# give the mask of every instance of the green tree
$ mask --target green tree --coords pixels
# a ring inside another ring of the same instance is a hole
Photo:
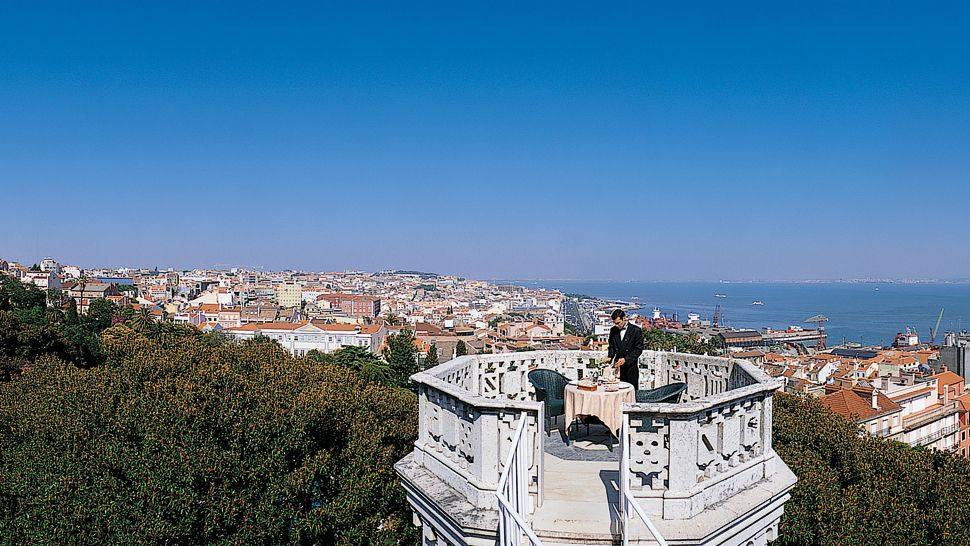
[[[425,356],[424,361],[424,365],[425,369],[433,367],[437,365],[439,360],[438,353],[436,345],[432,343],[429,348]]]
[[[71,325],[78,324],[80,320],[77,310],[77,302],[73,297],[68,299],[64,313],[64,324]]]
[[[698,354],[707,354],[711,355],[720,354],[717,348],[711,341],[701,341],[699,337],[695,334],[674,334],[658,329],[644,329],[644,345],[645,349],[654,350],[669,351]]]
[[[855,424],[830,411],[815,398],[780,394],[774,396],[773,447],[799,478],[785,509],[777,543],[782,546],[808,544],[882,546],[894,544],[970,544],[970,505],[964,501],[970,497],[970,462],[951,453],[911,447],[896,441],[860,435]]]
[[[405,386],[410,384],[410,376],[419,371],[418,354],[415,342],[414,332],[408,329],[403,329],[400,333],[387,336],[386,341],[386,346],[383,352],[383,356],[393,372],[395,380],[398,385]]]
[[[88,311],[84,321],[89,330],[98,334],[112,325],[112,319],[118,311],[118,306],[106,298],[99,298],[91,302],[88,307]]]
[[[117,324],[102,333],[106,365],[81,370],[49,355],[30,362],[30,371],[0,385],[0,544],[287,544],[410,545],[418,541],[406,502],[392,465],[412,449],[416,434],[416,396],[404,389],[365,382],[349,368],[290,357],[275,342],[221,343],[191,330],[172,326],[145,333]]]
[[[11,311],[28,311],[46,306],[46,297],[43,291],[31,284],[26,284],[5,275],[0,275],[0,311],[4,310]]]
[[[456,344],[455,351],[456,356],[462,356],[467,355],[467,346],[463,340],[459,340]]]
[[[79,311],[85,310],[85,289],[88,282],[87,275],[83,272],[80,273],[77,284],[80,288],[80,298],[78,302],[79,306]]]
[[[390,366],[365,348],[357,346],[348,346],[328,354],[312,349],[306,356],[313,361],[326,364],[332,364],[355,371],[366,381],[380,383],[386,385],[395,385],[394,373]]]

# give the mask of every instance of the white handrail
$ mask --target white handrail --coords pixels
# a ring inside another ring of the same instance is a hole
[[[620,440],[620,498],[623,546],[628,546],[629,542],[628,524],[633,515],[631,508],[645,524],[659,546],[668,546],[666,541],[645,513],[630,490],[629,453],[630,448],[629,415],[624,412],[622,418]]]
[[[521,412],[519,423],[513,436],[511,445],[504,469],[497,486],[496,495],[499,506],[499,537],[501,546],[520,546],[523,532],[529,540],[532,546],[543,546],[541,542],[524,519],[529,501],[529,475],[527,463],[527,451],[523,441],[524,431],[527,425],[527,412]]]

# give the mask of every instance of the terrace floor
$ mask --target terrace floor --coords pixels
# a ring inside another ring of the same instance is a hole
[[[584,425],[574,430],[572,445],[565,445],[561,426],[545,439],[544,503],[533,516],[533,528],[538,536],[547,543],[576,544],[612,544],[620,539],[618,505],[619,491],[618,487],[619,451],[616,444],[611,452],[606,445],[609,437],[605,425],[592,425],[588,436]]]

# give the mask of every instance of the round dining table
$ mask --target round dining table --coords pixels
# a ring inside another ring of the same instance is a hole
[[[621,424],[621,407],[623,403],[635,403],[635,390],[631,384],[623,382],[615,383],[616,390],[609,390],[605,384],[598,385],[596,390],[583,390],[574,382],[565,386],[564,401],[565,420],[567,424],[573,423],[578,416],[595,416],[608,427],[613,434],[617,437]]]

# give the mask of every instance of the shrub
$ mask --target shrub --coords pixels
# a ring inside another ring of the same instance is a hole
[[[911,447],[900,442],[859,435],[855,424],[830,411],[814,398],[780,394],[775,396],[773,423],[773,447],[800,479],[785,507],[778,545],[873,545],[970,544],[970,509],[966,501],[970,496],[970,463],[952,454]]]
[[[107,329],[102,336],[106,362],[97,368],[80,369],[50,355],[39,358],[18,377],[0,385],[0,544],[412,544],[416,539],[408,507],[391,465],[410,450],[416,435],[416,400],[411,392],[364,382],[351,370],[287,356],[275,343],[234,343],[175,328],[147,335],[121,324]]]

